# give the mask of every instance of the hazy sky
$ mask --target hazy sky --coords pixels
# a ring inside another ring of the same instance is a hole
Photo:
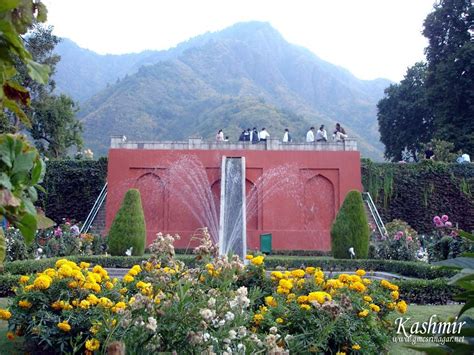
[[[117,54],[141,51],[147,49],[167,49],[194,36],[210,31],[217,31],[238,22],[252,20],[269,21],[289,42],[304,46],[323,59],[346,68],[359,78],[370,79],[382,77],[397,81],[402,79],[407,67],[424,58],[423,51],[427,44],[425,38],[421,35],[423,20],[432,9],[435,0],[230,0],[44,0],[48,7],[49,15],[48,23],[54,26],[57,35],[71,39],[81,46],[102,54],[109,53]]]

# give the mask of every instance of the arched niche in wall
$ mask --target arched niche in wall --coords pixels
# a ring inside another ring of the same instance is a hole
[[[319,174],[318,174],[305,181],[304,189],[304,226],[306,230],[313,230],[318,231],[329,230],[335,217],[335,200],[334,187],[331,181],[327,178]]]
[[[156,233],[164,230],[165,189],[164,188],[164,184],[161,178],[157,175],[153,173],[146,173],[138,178],[136,181],[136,188],[140,191],[146,224],[147,232],[151,232]]]

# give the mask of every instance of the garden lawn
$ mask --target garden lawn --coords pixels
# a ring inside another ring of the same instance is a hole
[[[438,319],[447,320],[451,317],[455,316],[459,312],[463,305],[409,305],[407,313],[404,316],[404,318],[408,317],[412,318],[407,322],[410,324],[417,321],[422,322],[429,321],[430,316],[437,315]],[[422,353],[407,348],[402,344],[398,343],[394,343],[390,345],[389,355],[405,355],[422,354]],[[474,310],[470,309],[466,314],[472,317],[474,316]],[[398,318],[400,315],[394,315],[394,319]],[[427,346],[432,346],[435,344],[427,344]]]
[[[8,325],[7,321],[0,320],[0,354],[18,355],[26,353],[25,352],[22,345],[23,343],[22,338],[16,338],[12,341],[7,339]],[[0,298],[0,308],[7,308],[9,299],[7,298]]]

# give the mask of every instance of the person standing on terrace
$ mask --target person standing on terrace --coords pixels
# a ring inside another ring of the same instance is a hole
[[[220,129],[216,135],[216,140],[217,142],[221,142],[224,141],[224,134],[222,129]]]
[[[315,139],[314,132],[314,127],[310,127],[310,128],[307,133],[306,136],[306,142],[309,143],[314,143]]]
[[[263,128],[262,129],[259,133],[259,140],[264,142],[268,141],[267,140],[270,136],[270,134],[265,130],[267,129]]]

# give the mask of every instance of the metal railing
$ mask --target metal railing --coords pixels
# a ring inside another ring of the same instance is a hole
[[[363,192],[363,198],[366,203],[373,218],[375,222],[377,228],[381,236],[385,236],[388,234],[382,219],[377,209],[369,192]]]
[[[87,233],[89,230],[96,217],[99,210],[103,204],[107,195],[107,184],[106,182],[100,193],[94,204],[85,221],[81,228],[81,233]]]

